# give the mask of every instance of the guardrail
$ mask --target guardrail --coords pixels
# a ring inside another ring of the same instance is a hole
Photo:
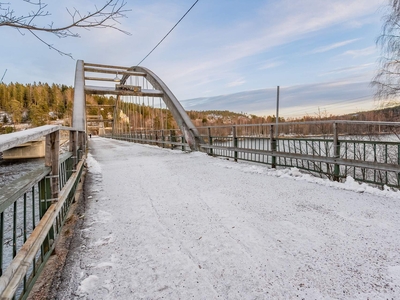
[[[338,181],[344,181],[347,176],[351,176],[357,181],[377,185],[382,188],[385,186],[400,189],[400,122],[372,122],[335,120],[329,121],[287,122],[278,124],[274,123],[237,125],[233,124],[227,125],[197,127],[203,142],[200,146],[202,151],[214,156],[221,156],[238,160],[245,160],[269,165],[273,168],[280,167],[296,167],[312,174]],[[190,149],[186,143],[179,129],[173,130],[142,130],[134,131],[128,134],[108,135],[107,137],[133,142],[150,144],[173,149],[179,148],[185,151]]]
[[[140,143],[144,143],[152,145],[156,145],[165,148],[170,148],[172,149],[179,148],[183,151],[190,150],[190,148],[183,135],[180,129],[169,129],[167,130],[140,130],[132,132],[128,134],[109,135],[105,135],[105,137],[132,142]]]
[[[85,155],[85,132],[79,132],[72,128],[48,125],[24,131],[0,136],[0,152],[44,136],[46,137],[45,165],[29,172],[0,189],[0,299],[26,299],[37,278],[54,249],[55,242],[63,225],[70,206],[74,199],[75,191],[82,174]],[[59,136],[61,130],[69,131],[69,151],[60,156],[60,141]]]
[[[287,167],[294,167],[338,181],[342,180],[351,175],[355,180],[381,186],[387,186],[400,189],[400,123],[396,122],[325,121],[320,122],[291,122],[279,124],[279,134],[276,136],[276,124],[230,125],[207,127],[199,127],[198,129],[205,143],[201,144],[201,148],[211,155],[228,157],[237,161],[238,159],[267,164],[274,168],[278,166]],[[306,135],[305,131],[314,133]]]

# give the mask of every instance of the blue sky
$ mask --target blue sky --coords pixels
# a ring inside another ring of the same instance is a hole
[[[325,111],[329,114],[360,111],[377,107],[377,102],[373,98],[373,91],[369,84],[378,66],[380,52],[374,43],[381,31],[385,0],[333,0],[329,1],[313,0],[248,1],[238,0],[200,0],[188,15],[159,47],[142,64],[160,76],[186,108],[200,110],[217,109],[268,115],[275,114],[276,85],[281,86],[280,115],[286,117],[313,115],[320,111]],[[126,18],[121,20],[121,28],[130,32],[130,36],[110,29],[79,31],[81,38],[60,39],[50,35],[40,35],[43,39],[64,51],[72,54],[75,59],[82,59],[86,62],[134,66],[149,52],[187,10],[195,0],[129,0],[126,8],[131,9]],[[3,39],[0,61],[1,73],[8,69],[4,83],[14,82],[29,83],[36,81],[73,85],[75,66],[75,61],[50,50],[27,32],[24,36],[14,29],[0,27]],[[52,21],[63,26],[68,20],[69,16],[65,8],[75,7],[83,12],[93,9],[94,5],[102,5],[106,0],[88,1],[68,0],[48,1],[48,9],[53,15],[42,21],[45,25]],[[12,4],[17,14],[25,14],[31,8],[21,0],[14,0]]]

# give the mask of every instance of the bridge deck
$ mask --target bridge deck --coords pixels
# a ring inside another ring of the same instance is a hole
[[[89,141],[90,155],[88,159],[89,171],[86,190],[87,206],[81,236],[83,245],[71,253],[65,278],[55,299],[77,299],[81,296],[90,299],[295,299],[319,299],[334,298],[365,299],[396,298],[400,293],[400,202],[395,193],[371,192],[360,186],[358,192],[339,188],[352,188],[351,184],[344,185],[301,176],[295,171],[273,171],[264,166],[233,162],[210,157],[200,153],[186,153],[94,137]]]

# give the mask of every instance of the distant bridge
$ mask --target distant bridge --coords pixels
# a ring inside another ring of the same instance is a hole
[[[400,189],[400,122],[352,122],[348,121],[290,122],[279,124],[278,136],[274,124],[256,124],[246,125],[224,124],[217,126],[195,127],[178,100],[156,74],[143,67],[126,67],[86,63],[80,60],[76,67],[72,127],[53,126],[49,125],[0,136],[0,152],[45,137],[46,145],[44,166],[23,175],[0,189],[0,291],[1,299],[26,298],[53,250],[70,206],[74,200],[84,168],[87,146],[88,123],[102,124],[103,135],[110,138],[154,145],[187,151],[202,151],[214,156],[222,156],[235,161],[243,160],[261,163],[273,167],[295,167],[319,176],[339,181],[351,176],[358,181],[365,182],[382,187]],[[103,95],[116,97],[111,104],[86,105],[86,97],[92,95]],[[68,131],[69,147],[60,154],[60,131]],[[95,108],[98,118],[89,115],[86,110]],[[87,81],[98,85],[87,85]],[[106,123],[112,124],[108,130]],[[93,73],[102,75],[97,77]]]

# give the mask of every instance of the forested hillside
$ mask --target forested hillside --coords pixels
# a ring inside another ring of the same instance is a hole
[[[7,85],[5,84],[0,84],[0,106],[1,118],[0,122],[4,124],[11,123],[16,124],[25,123],[29,123],[34,127],[47,124],[52,120],[63,119],[68,119],[71,115],[73,103],[73,88],[65,85],[48,84],[40,83],[26,84],[12,83]]]

